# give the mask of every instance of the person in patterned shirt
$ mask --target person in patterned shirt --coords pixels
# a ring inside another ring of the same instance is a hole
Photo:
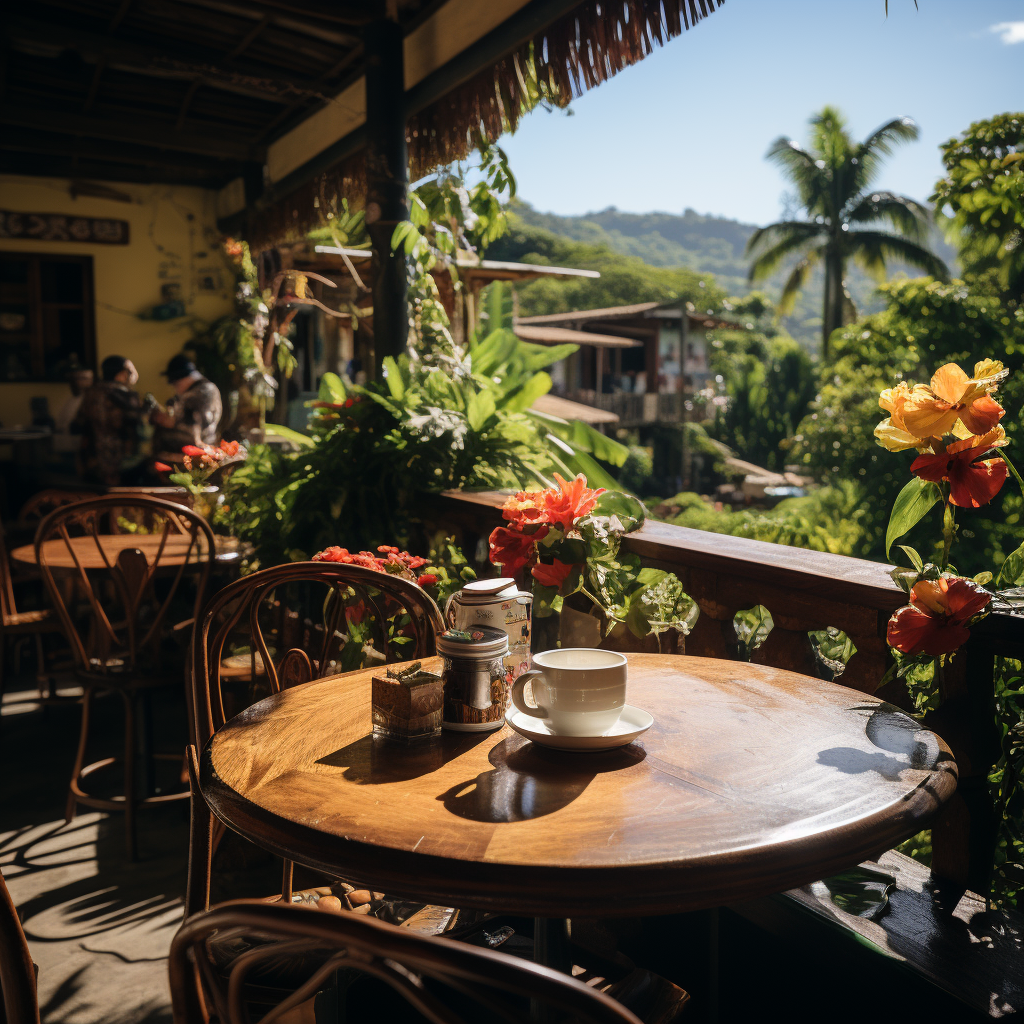
[[[212,445],[217,441],[223,408],[221,395],[217,386],[203,376],[186,356],[180,354],[171,358],[164,374],[175,389],[175,395],[168,401],[166,411],[154,411],[150,419],[159,429],[154,439],[154,451],[176,452],[186,445]]]
[[[93,384],[84,393],[72,426],[72,432],[81,435],[80,472],[83,478],[91,482],[112,486],[133,482],[132,477],[141,462],[140,448],[141,400],[133,386],[138,380],[138,373],[131,360],[122,356],[112,355],[103,360],[101,367],[102,380]]]

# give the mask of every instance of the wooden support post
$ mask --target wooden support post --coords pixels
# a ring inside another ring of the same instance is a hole
[[[404,254],[392,251],[391,240],[396,224],[408,218],[408,162],[405,127],[403,38],[401,28],[394,20],[380,19],[367,26],[364,37],[366,52],[366,103],[368,136],[366,221],[378,266],[373,294],[375,363],[378,377],[384,357],[400,355],[406,348],[409,324],[407,268]]]

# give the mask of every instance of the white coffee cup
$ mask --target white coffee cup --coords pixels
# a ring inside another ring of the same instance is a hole
[[[616,724],[625,703],[627,674],[627,661],[624,655],[615,652],[589,648],[564,648],[533,655],[533,669],[521,675],[513,684],[511,698],[516,708],[525,714],[545,721],[553,733],[568,736],[599,736]],[[524,689],[526,681],[531,681],[536,708],[526,703]]]

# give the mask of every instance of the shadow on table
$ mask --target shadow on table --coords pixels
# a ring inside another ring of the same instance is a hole
[[[377,785],[411,780],[434,772],[491,736],[491,733],[458,733],[444,732],[440,735],[406,744],[368,734],[319,759],[316,763],[345,769],[344,776],[348,781],[363,785]]]
[[[845,774],[857,774],[873,771],[889,781],[898,781],[903,771],[909,768],[930,771],[936,770],[941,762],[949,758],[936,741],[935,736],[929,732],[917,721],[890,704],[857,706],[849,710],[856,712],[870,712],[865,719],[865,736],[878,750],[873,752],[851,747],[836,747],[818,752],[818,763],[833,767]]]
[[[535,819],[562,809],[578,798],[597,775],[633,766],[646,758],[646,751],[638,744],[612,751],[581,754],[544,749],[519,736],[512,736],[495,745],[488,757],[494,767],[452,787],[437,798],[449,812],[468,820],[490,823],[508,823]]]

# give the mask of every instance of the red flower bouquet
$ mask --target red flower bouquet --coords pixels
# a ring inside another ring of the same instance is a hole
[[[544,617],[560,610],[564,598],[579,592],[604,614],[610,629],[623,622],[638,637],[673,628],[687,633],[697,614],[697,607],[684,592],[676,576],[660,570],[642,569],[638,557],[620,552],[621,537],[641,527],[647,512],[637,499],[624,493],[589,487],[582,473],[569,482],[555,473],[556,486],[542,490],[517,492],[506,501],[502,511],[508,525],[495,528],[489,538],[490,561],[511,576],[522,576],[529,570],[534,590],[534,616]]]

